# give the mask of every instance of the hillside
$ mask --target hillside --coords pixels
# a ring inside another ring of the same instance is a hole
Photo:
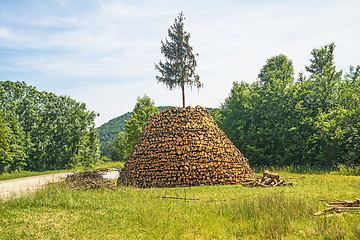
[[[128,112],[111,120],[97,128],[99,136],[101,148],[102,149],[106,143],[111,142],[117,136],[119,132],[124,131],[125,121],[126,120],[127,120],[131,117],[132,113],[133,112]]]

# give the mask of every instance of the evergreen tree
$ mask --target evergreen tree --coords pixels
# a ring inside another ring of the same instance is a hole
[[[156,76],[158,82],[164,83],[171,90],[176,87],[180,87],[182,90],[183,107],[185,108],[185,85],[195,86],[199,89],[202,85],[200,78],[195,72],[197,64],[195,57],[199,54],[193,54],[193,48],[189,45],[190,34],[184,30],[184,20],[185,20],[183,12],[180,12],[174,23],[167,32],[170,39],[166,39],[165,42],[161,41],[162,46],[161,51],[166,58],[165,62],[159,61],[159,64],[155,64],[155,68],[160,72],[160,76]]]

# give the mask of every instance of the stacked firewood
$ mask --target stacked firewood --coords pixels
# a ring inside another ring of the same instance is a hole
[[[249,178],[254,178],[254,174],[248,163],[248,161],[220,129],[205,108],[198,106],[195,108],[188,107],[184,109],[174,107],[157,114],[151,116],[144,127],[143,132],[128,160],[119,174],[118,184],[129,184],[144,187],[165,187],[188,186],[230,184],[237,184]]]
[[[285,180],[280,180],[280,176],[276,173],[271,173],[267,170],[265,170],[263,174],[263,177],[256,177],[253,179],[248,179],[244,181],[241,183],[243,186],[254,187],[258,186],[261,187],[282,186],[287,185],[293,185],[293,183],[291,182],[285,182]]]

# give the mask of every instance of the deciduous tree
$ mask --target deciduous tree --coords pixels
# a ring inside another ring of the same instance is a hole
[[[7,166],[9,166],[10,159],[9,152],[9,145],[7,133],[7,128],[1,114],[0,115],[0,173],[4,172]]]
[[[129,153],[128,138],[128,134],[125,132],[120,132],[118,135],[118,137],[114,139],[113,144],[113,150],[111,154],[111,160],[114,161],[126,161],[129,156],[130,152]]]
[[[67,168],[79,165],[88,165],[91,163],[96,163],[99,159],[98,141],[97,132],[94,126],[94,120],[97,115],[94,112],[87,110],[85,104],[77,102],[69,97],[65,96],[58,96],[52,93],[39,91],[34,87],[26,85],[24,82],[16,82],[6,81],[0,83],[0,104],[2,109],[4,120],[6,121],[9,146],[10,160],[6,171],[25,170],[34,170],[38,171],[42,170]]]
[[[133,110],[133,111],[132,115],[130,119],[125,121],[125,127],[124,127],[127,134],[127,145],[129,149],[129,153],[131,152],[134,146],[140,137],[144,126],[148,118],[154,113],[158,112],[158,108],[155,107],[155,103],[146,95],[145,94],[142,98],[138,97],[137,102]]]
[[[234,83],[230,95],[217,113],[216,117],[218,124],[249,160],[251,165],[274,165],[283,166],[290,165],[301,166],[308,165],[323,168],[331,168],[339,164],[356,165],[360,164],[360,116],[360,67],[350,67],[350,71],[342,79],[342,71],[337,70],[334,59],[335,44],[332,43],[320,48],[314,48],[311,53],[310,65],[305,68],[310,75],[306,77],[301,73],[297,82],[293,82],[293,71],[292,62],[284,55],[275,56],[269,59],[260,71],[257,81],[251,85],[246,83]]]

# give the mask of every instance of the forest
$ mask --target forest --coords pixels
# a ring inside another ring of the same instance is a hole
[[[221,128],[248,159],[252,166],[306,166],[320,168],[332,168],[340,164],[351,166],[360,165],[360,66],[351,66],[346,74],[336,68],[334,54],[335,44],[331,43],[320,48],[314,48],[311,52],[312,57],[308,66],[305,65],[306,73],[300,73],[296,80],[292,61],[284,55],[279,55],[269,58],[261,69],[257,81],[251,84],[244,82],[235,82],[229,95],[219,109],[213,111],[213,116]]]
[[[95,128],[94,120],[97,114],[91,111],[87,110],[85,104],[77,102],[69,97],[65,96],[58,96],[52,93],[46,92],[41,92],[23,82],[2,81],[0,84],[0,102],[1,106],[0,119],[0,173],[7,172],[24,171],[39,171],[71,168],[77,166],[90,166],[99,162],[99,145],[98,134]]]

